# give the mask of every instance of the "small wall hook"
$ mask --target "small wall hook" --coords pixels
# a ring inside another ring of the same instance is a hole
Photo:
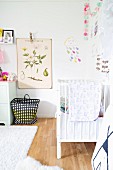
[[[33,42],[32,33],[30,31],[30,42]]]

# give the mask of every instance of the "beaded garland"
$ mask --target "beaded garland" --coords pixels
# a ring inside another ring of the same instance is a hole
[[[84,7],[84,39],[87,40],[88,40],[89,34],[89,28],[88,30],[89,24],[89,18],[92,17],[96,16],[100,10],[100,9],[102,5],[103,0],[99,0],[96,5],[96,6],[93,12],[91,12],[90,4],[89,0],[85,0]],[[95,33],[97,30],[96,31],[97,27],[98,26],[95,26]],[[96,36],[96,33],[95,34]]]

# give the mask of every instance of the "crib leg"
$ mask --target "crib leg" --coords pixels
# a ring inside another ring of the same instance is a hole
[[[60,159],[61,157],[61,141],[60,143],[57,139],[57,159]]]

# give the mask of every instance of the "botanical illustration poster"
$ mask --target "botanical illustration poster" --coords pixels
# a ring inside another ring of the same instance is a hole
[[[50,39],[35,39],[32,41],[29,40],[31,39],[17,39],[17,47],[18,65],[18,87],[21,88],[51,88],[52,84],[52,62],[51,60],[52,56],[52,40]]]

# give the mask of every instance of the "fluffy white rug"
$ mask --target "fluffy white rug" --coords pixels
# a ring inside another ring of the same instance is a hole
[[[24,160],[22,159],[26,158],[27,154],[33,139],[37,130],[37,126],[11,126],[7,127],[5,126],[1,126],[0,129],[0,170],[14,170],[19,160]]]
[[[57,166],[47,166],[43,165],[38,161],[37,161],[29,156],[28,157],[21,161],[19,161],[17,165],[15,170],[63,170],[63,169]]]

